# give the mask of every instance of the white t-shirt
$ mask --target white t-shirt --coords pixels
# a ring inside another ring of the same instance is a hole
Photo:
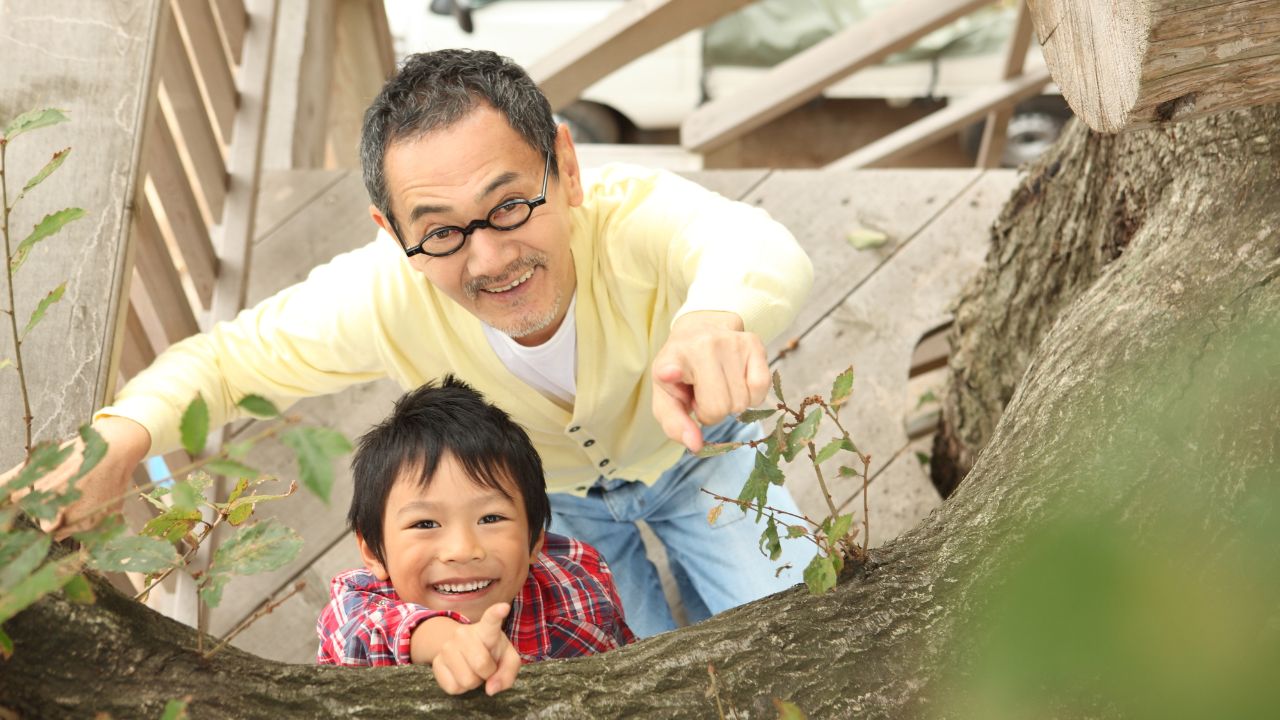
[[[561,403],[568,408],[572,408],[576,394],[576,328],[575,317],[576,291],[562,323],[552,338],[540,345],[531,347],[521,345],[509,336],[481,322],[487,340],[495,353],[511,373],[542,394]]]

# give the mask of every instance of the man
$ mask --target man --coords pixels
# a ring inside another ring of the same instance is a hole
[[[198,392],[204,394],[215,425],[235,417],[235,399],[256,392],[282,405],[388,375],[409,390],[452,371],[525,426],[544,461],[553,514],[551,530],[597,546],[615,573],[628,622],[640,637],[671,629],[674,623],[634,523],[644,519],[666,546],[690,621],[797,583],[810,554],[797,543],[788,549],[793,568],[779,575],[757,549],[758,527],[727,511],[710,528],[706,513],[715,503],[701,488],[736,497],[754,462],[750,449],[706,459],[690,456],[705,443],[755,439],[760,428],[739,423],[733,415],[762,401],[770,382],[763,344],[791,321],[812,282],[812,266],[788,232],[759,209],[734,203],[670,174],[617,165],[585,178],[566,127],[555,125],[547,101],[522,69],[494,53],[448,50],[409,57],[366,113],[361,153],[372,218],[382,231],[375,241],[314,270],[308,278],[209,332],[177,343],[125,387],[94,423],[111,444],[110,454],[92,476],[81,481],[86,506],[124,490],[130,470],[147,455],[177,447],[180,412]],[[784,489],[772,488],[770,505],[795,511]]]

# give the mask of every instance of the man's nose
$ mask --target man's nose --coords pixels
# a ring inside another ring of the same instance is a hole
[[[510,233],[487,227],[474,230],[468,240],[468,258],[469,272],[473,277],[486,276],[500,276],[519,256],[519,249],[516,243],[512,242]]]
[[[466,524],[456,524],[446,530],[440,546],[439,557],[444,562],[466,562],[483,559],[485,555],[484,549],[472,527]]]

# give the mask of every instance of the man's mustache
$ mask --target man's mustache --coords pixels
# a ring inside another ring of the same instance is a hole
[[[504,269],[500,275],[489,275],[477,276],[467,281],[463,287],[464,294],[470,299],[474,300],[483,288],[488,287],[506,285],[528,270],[540,266],[546,266],[549,257],[542,253],[537,253],[519,258]]]

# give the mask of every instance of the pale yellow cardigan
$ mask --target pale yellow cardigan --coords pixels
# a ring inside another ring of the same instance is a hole
[[[114,403],[97,414],[130,417],[149,429],[154,454],[178,447],[180,414],[198,391],[207,400],[214,427],[240,416],[235,401],[254,392],[284,408],[303,397],[333,393],[353,384],[389,377],[408,390],[451,371],[475,387],[525,427],[543,458],[549,490],[581,493],[600,476],[653,481],[679,458],[685,448],[667,439],[651,413],[650,365],[677,316],[696,310],[737,312],[747,328],[768,342],[791,322],[812,284],[812,265],[789,232],[760,209],[726,199],[672,173],[613,164],[584,175],[584,204],[572,210],[571,248],[577,275],[577,396],[571,412],[513,377],[489,347],[477,318],[439,292],[411,266],[393,239],[381,233],[370,243],[314,269],[307,278],[204,333],[175,344],[121,390]]]

